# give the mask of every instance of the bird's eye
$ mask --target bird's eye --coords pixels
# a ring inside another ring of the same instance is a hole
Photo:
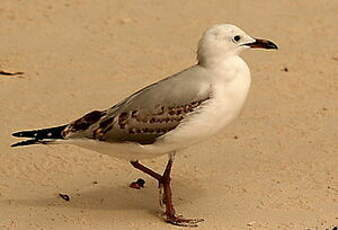
[[[241,36],[237,35],[235,36],[234,36],[233,40],[237,42],[241,39]]]

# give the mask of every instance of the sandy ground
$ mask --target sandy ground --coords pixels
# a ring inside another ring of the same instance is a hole
[[[159,1],[149,0],[128,1],[52,0],[0,0],[0,69],[7,71],[24,71],[23,77],[0,76],[1,117],[0,140],[0,229],[24,230],[29,229],[49,230],[58,229],[90,230],[131,229],[178,229],[160,221],[157,216],[157,190],[155,181],[133,169],[128,163],[72,146],[40,146],[12,149],[8,146],[15,141],[9,134],[14,131],[62,124],[70,121],[91,110],[105,108],[117,102],[137,89],[195,63],[195,47],[202,32],[211,25],[218,23],[231,23],[240,26],[250,34],[275,41],[280,47],[279,52],[248,51],[242,55],[251,67],[253,83],[247,104],[240,118],[217,136],[202,144],[194,146],[178,155],[173,174],[174,199],[178,211],[188,217],[202,217],[206,219],[198,229],[331,229],[338,224],[338,144],[337,140],[338,92],[338,2],[330,0],[312,1],[292,1],[184,0]],[[141,190],[128,189],[128,183],[140,177],[146,179],[146,187]],[[157,170],[163,170],[166,157],[143,162]],[[71,195],[71,200],[67,202],[58,197],[58,192]]]

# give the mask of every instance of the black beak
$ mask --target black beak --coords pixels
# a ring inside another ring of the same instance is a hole
[[[272,49],[278,49],[277,45],[270,41],[263,39],[255,39],[256,41],[252,43],[250,43],[244,44],[250,47],[251,48],[255,48]]]

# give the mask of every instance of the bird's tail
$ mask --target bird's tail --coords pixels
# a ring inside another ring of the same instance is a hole
[[[16,132],[12,134],[12,135],[16,137],[27,138],[32,138],[27,140],[26,140],[12,144],[11,147],[15,147],[20,146],[35,144],[47,144],[56,140],[60,139],[64,139],[62,135],[62,131],[69,125],[62,125],[60,126],[37,130],[26,131]]]

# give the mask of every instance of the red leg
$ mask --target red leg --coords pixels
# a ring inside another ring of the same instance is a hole
[[[144,166],[137,161],[131,161],[132,166],[147,174],[156,179],[159,181],[161,180],[162,176],[154,171]]]
[[[165,210],[164,217],[166,222],[176,225],[180,226],[191,227],[197,227],[197,223],[201,222],[204,220],[202,219],[185,219],[181,216],[177,216],[174,207],[172,200],[172,194],[170,184],[171,179],[170,176],[172,166],[173,162],[173,155],[169,155],[171,156],[168,162],[165,170],[162,176],[161,175],[146,167],[142,165],[137,161],[131,162],[132,165],[136,168],[140,170],[154,178],[158,180],[159,182],[160,189],[163,188],[163,192],[164,192],[161,198],[160,203],[165,205]]]

